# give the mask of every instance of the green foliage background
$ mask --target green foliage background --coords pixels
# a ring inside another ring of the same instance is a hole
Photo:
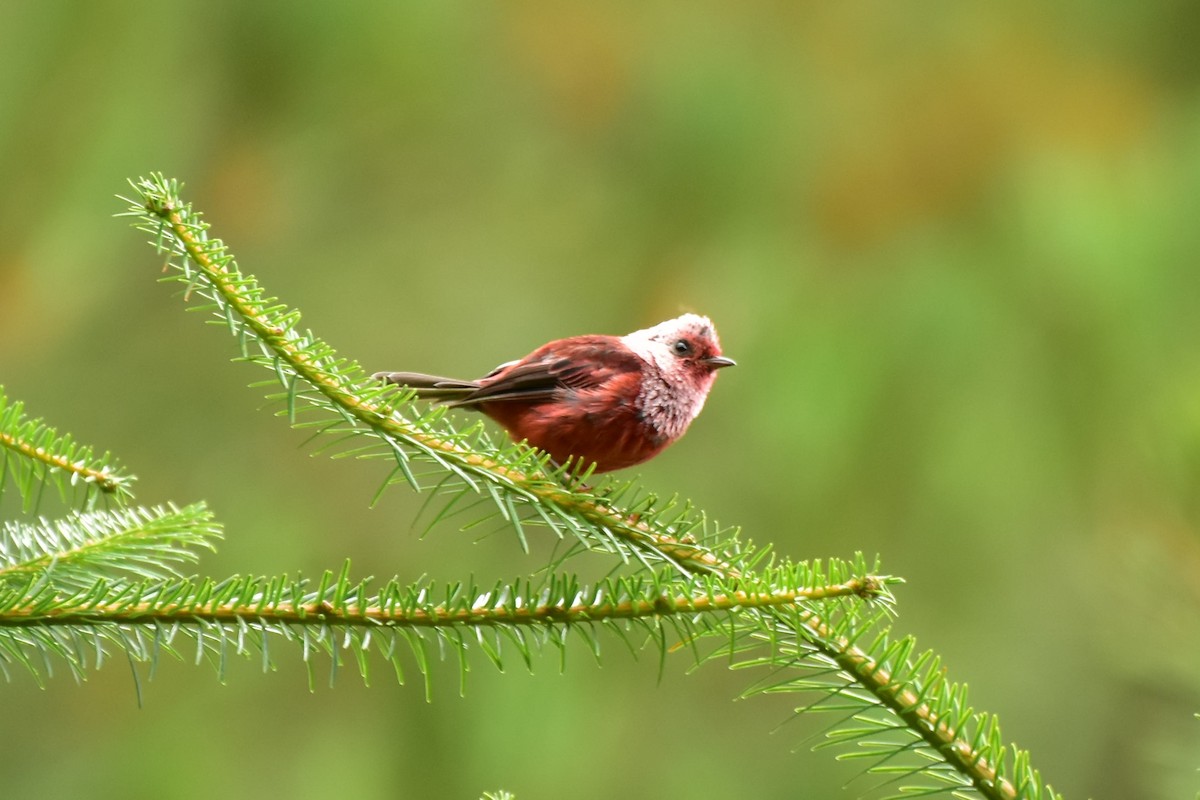
[[[562,334],[627,331],[691,309],[712,315],[739,367],[722,375],[701,420],[686,439],[641,471],[650,486],[680,493],[795,558],[880,552],[887,572],[903,575],[901,625],[939,653],[1067,797],[1168,798],[1195,794],[1200,700],[1200,268],[1200,73],[1194,4],[889,4],[209,3],[193,5],[28,2],[0,6],[0,383],[35,414],[118,456],[137,475],[140,503],[208,501],[228,532],[204,572],[317,573],[349,556],[362,575],[509,577],[542,564],[549,549],[524,557],[509,534],[482,539],[444,525],[422,541],[409,526],[421,501],[400,488],[367,509],[381,476],[376,465],[306,457],[301,435],[263,413],[227,338],[184,312],[141,237],[113,218],[125,178],[157,169],[178,177],[241,262],[333,344],[368,367],[474,375]],[[503,676],[480,662],[461,699],[452,666],[427,706],[420,685],[397,686],[381,673],[367,689],[348,672],[309,695],[303,667],[281,658],[277,676],[240,663],[224,687],[207,671],[165,661],[139,707],[127,665],[112,662],[80,687],[61,676],[42,692],[21,678],[0,690],[11,746],[0,759],[0,783],[12,797],[244,796],[471,797],[500,784],[520,797],[838,797],[856,770],[802,744],[828,721],[789,718],[786,697],[730,702],[745,680],[710,667],[685,680],[686,654],[659,670],[611,642],[600,669],[581,648],[562,675],[555,662]]]

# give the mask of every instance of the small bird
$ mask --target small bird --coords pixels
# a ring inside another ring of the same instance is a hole
[[[419,397],[447,402],[450,406],[481,411],[501,425],[515,441],[523,441],[548,453],[560,466],[573,456],[578,464],[594,464],[597,473],[622,469],[650,459],[681,437],[703,406],[719,369],[735,365],[735,361],[722,355],[715,329],[709,318],[690,313],[624,336],[582,335],[549,342],[519,360],[506,362],[474,382],[410,372],[378,372],[372,377],[416,390]]]

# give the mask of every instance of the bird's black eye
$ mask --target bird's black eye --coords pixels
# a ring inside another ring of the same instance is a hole
[[[673,350],[677,355],[682,356],[688,355],[692,349],[689,342],[683,339],[676,341],[673,345]]]

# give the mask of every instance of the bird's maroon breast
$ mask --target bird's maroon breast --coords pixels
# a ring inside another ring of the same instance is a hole
[[[547,452],[560,465],[572,456],[588,464],[595,462],[597,473],[617,470],[643,462],[660,452],[669,442],[642,419],[633,399],[616,401],[611,397],[599,398],[584,392],[553,401],[526,405],[502,402],[481,404],[480,409],[499,423],[515,441],[525,440],[531,445]]]

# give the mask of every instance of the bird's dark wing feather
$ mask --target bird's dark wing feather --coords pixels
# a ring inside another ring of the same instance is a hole
[[[528,402],[549,399],[602,386],[617,377],[643,368],[642,360],[612,336],[583,336],[545,345],[518,362],[503,365],[479,381],[479,388],[453,403],[458,406],[472,406],[483,402],[514,401]]]
[[[472,381],[465,381],[439,376],[410,372],[378,372],[371,377],[389,383],[417,390],[417,395],[422,398],[436,400],[450,400],[463,397],[479,387],[479,383]]]
[[[473,381],[466,381],[445,377],[412,372],[379,372],[372,375],[373,378],[383,380],[389,383],[405,386],[416,389],[432,388],[445,389],[470,389],[477,388],[479,384]]]

